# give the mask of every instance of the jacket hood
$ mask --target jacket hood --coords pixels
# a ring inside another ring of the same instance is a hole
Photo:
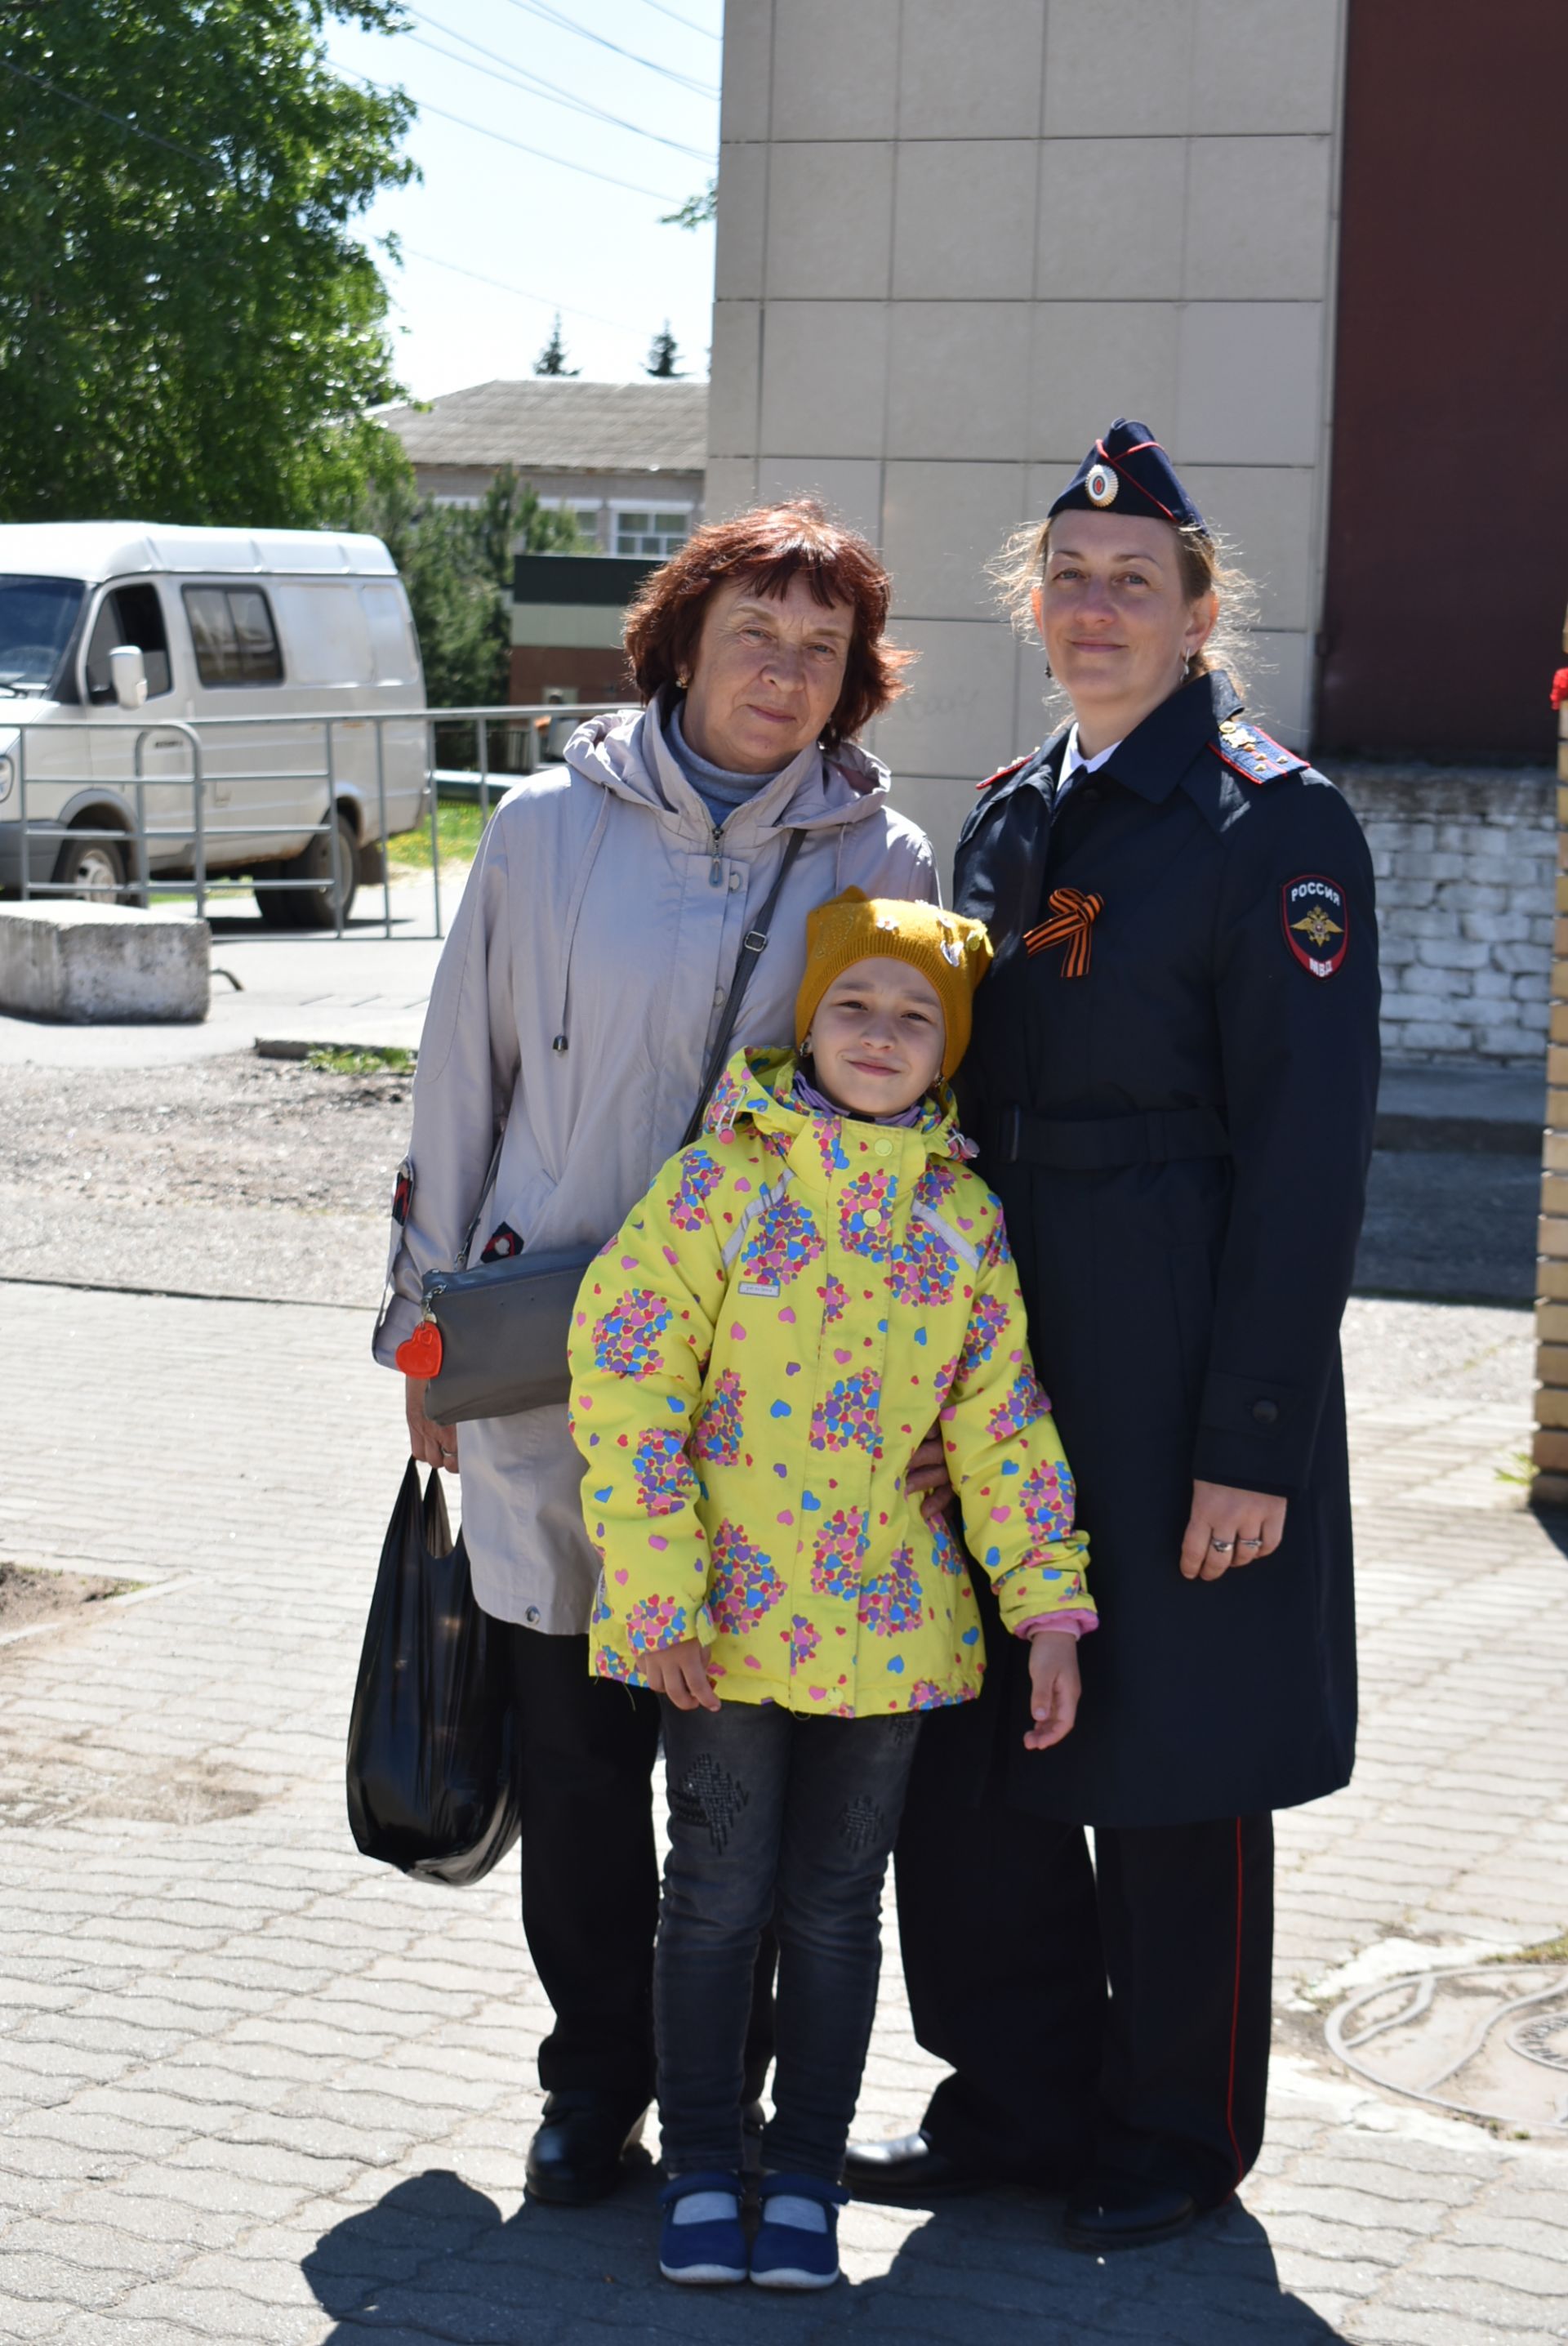
[[[571,770],[626,800],[643,804],[708,841],[713,829],[706,808],[687,781],[664,740],[657,701],[642,709],[616,711],[588,719],[570,736],[564,757]],[[888,768],[856,743],[845,742],[830,753],[814,743],[800,752],[730,819],[760,831],[840,826],[884,811],[891,785]]]
[[[748,1047],[734,1054],[713,1092],[703,1119],[704,1133],[722,1133],[748,1123],[760,1132],[777,1134],[788,1146],[822,1113],[803,1107],[791,1096],[798,1056],[789,1049]],[[920,1123],[908,1129],[925,1145],[927,1156],[968,1161],[977,1151],[959,1128],[956,1103],[949,1084],[941,1081],[927,1098]],[[836,1121],[851,1127],[862,1121],[845,1115]]]

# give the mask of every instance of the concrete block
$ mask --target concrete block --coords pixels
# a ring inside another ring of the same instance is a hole
[[[1485,943],[1465,940],[1454,935],[1451,923],[1437,933],[1423,936],[1419,948],[1419,958],[1425,964],[1458,972],[1480,970],[1487,966],[1492,958],[1492,949]],[[1499,948],[1499,954],[1521,948]]]
[[[1492,948],[1492,957],[1496,966],[1515,975],[1529,975],[1543,981],[1551,974],[1552,953],[1548,944],[1500,944]]]
[[[1530,924],[1522,915],[1512,911],[1466,913],[1461,916],[1460,932],[1462,937],[1481,940],[1492,945],[1529,942]]]
[[[71,1023],[142,1023],[205,1020],[210,991],[210,925],[176,913],[63,900],[0,905],[0,1011]]]
[[[1459,1026],[1432,1021],[1422,1023],[1412,1023],[1405,1026],[1400,1040],[1400,1048],[1410,1053],[1449,1053],[1467,1050],[1471,1037]]]

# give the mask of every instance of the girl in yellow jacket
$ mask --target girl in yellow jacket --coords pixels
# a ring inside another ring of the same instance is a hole
[[[923,1709],[973,1698],[985,1665],[970,1556],[990,1574],[1008,1630],[1030,1637],[1034,1749],[1070,1732],[1079,1695],[1075,1637],[1095,1625],[1070,1474],[1028,1352],[1023,1304],[997,1200],[970,1168],[946,1084],[968,1045],[972,994],[991,957],[983,927],[926,904],[866,899],[853,889],[811,914],[793,1052],[738,1053],[713,1095],[702,1138],[672,1159],[584,1279],[572,1335],[572,1433],[585,1460],[584,1515],[605,1567],[589,1638],[596,1670],[662,1695],[672,1831],[655,1971],[660,2112],[668,2173],[660,2267],[670,2280],[809,2288],[836,2280],[839,2176],[875,2009],[881,1889]],[[775,2112],[764,2137],[763,2218],[749,2251],[738,2220],[742,2060],[759,1939],[770,1919],[780,1943]],[[905,1485],[911,1455],[937,1423],[970,1553]]]

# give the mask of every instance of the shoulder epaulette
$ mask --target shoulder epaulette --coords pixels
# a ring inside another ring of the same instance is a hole
[[[1309,760],[1292,753],[1258,729],[1229,719],[1220,725],[1218,739],[1210,740],[1207,746],[1222,763],[1243,779],[1256,785],[1267,785],[1307,770]]]
[[[977,791],[984,791],[1007,780],[1021,770],[1038,752],[1032,750],[995,771],[976,785]]]

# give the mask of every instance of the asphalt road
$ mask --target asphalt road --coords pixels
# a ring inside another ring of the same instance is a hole
[[[1365,1222],[1357,1261],[1356,1290],[1364,1293],[1528,1305],[1533,1298],[1541,1171],[1538,1155],[1381,1148],[1374,1153]]]

